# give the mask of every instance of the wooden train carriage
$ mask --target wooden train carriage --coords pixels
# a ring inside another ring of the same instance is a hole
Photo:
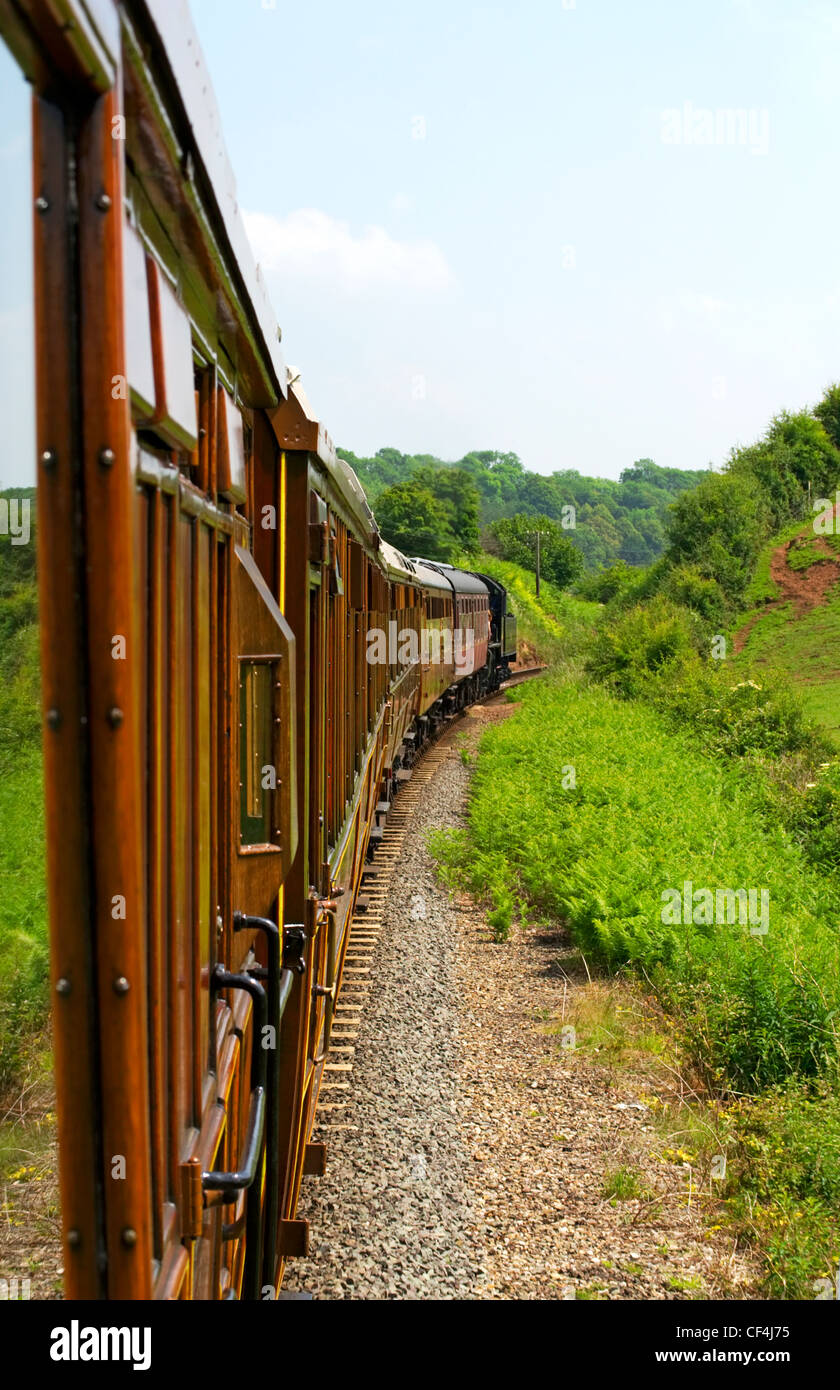
[[[428,594],[422,585],[417,565],[392,546],[380,541],[379,556],[389,580],[391,597],[388,628],[385,638],[389,670],[390,725],[383,769],[382,792],[387,804],[391,799],[394,767],[398,759],[405,759],[407,750],[416,740],[416,732],[412,727],[423,706],[422,634],[428,623]],[[375,632],[371,629],[369,649],[372,658],[375,654]]]
[[[442,698],[455,679],[454,646],[454,613],[452,587],[436,567],[420,559],[413,559],[413,564],[424,596],[425,622],[427,639],[421,650],[422,677],[420,712],[424,715]]]
[[[449,706],[460,707],[487,690],[492,673],[488,663],[492,630],[492,620],[489,589],[482,576],[439,562],[422,562],[426,570],[440,576],[449,597],[453,659],[448,670],[449,679],[446,688],[451,687],[448,698]]]
[[[470,698],[476,693],[479,674],[487,666],[488,648],[491,632],[491,618],[488,588],[478,576],[467,571],[453,569],[445,572],[453,585],[455,621],[455,631],[461,635],[458,647],[460,659],[456,667],[456,676],[468,682]]]
[[[390,733],[389,673],[362,662],[365,626],[389,617],[393,585],[376,558],[377,538],[360,490],[287,380],[275,326],[242,229],[206,71],[184,6],[167,0],[1,1],[2,34],[33,86],[38,498],[48,877],[65,1284],[68,1297],[225,1298],[273,1295],[287,1257],[306,1249],[306,1228],[294,1218],[301,1172],[321,1170],[324,1152],[308,1141],[342,960],[347,913],[355,893]],[[395,601],[416,609],[419,592],[408,582]]]
[[[296,632],[302,635],[297,658],[298,689],[305,692],[298,732],[299,794],[307,825],[306,846],[293,863],[284,891],[286,913],[301,913],[313,948],[310,1018],[295,1099],[290,1092],[286,1103],[297,1105],[285,1199],[290,1230],[302,1172],[321,1157],[309,1140],[336,1002],[341,987],[349,925],[365,862],[374,817],[388,783],[395,750],[400,747],[419,709],[420,675],[417,663],[400,664],[387,640],[392,628],[420,628],[423,596],[401,555],[382,542],[353,469],[337,456],[328,435],[312,411],[295,373],[286,400],[269,414],[282,449],[289,539],[284,608]],[[384,634],[385,659],[371,660],[371,633]]]

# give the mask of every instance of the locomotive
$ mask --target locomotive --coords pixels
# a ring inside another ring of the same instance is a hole
[[[0,7],[0,32],[32,86],[39,574],[49,919],[65,1287],[67,1298],[196,1300],[276,1297],[288,1259],[306,1253],[309,1227],[296,1214],[303,1174],[324,1172],[325,1149],[311,1138],[354,907],[376,825],[421,749],[464,705],[497,689],[517,651],[505,589],[490,577],[402,554],[382,539],[357,477],[340,457],[280,350],[278,332],[241,221],[208,76],[186,6],[173,0],[18,0]],[[372,660],[370,637],[392,625],[417,640]]]

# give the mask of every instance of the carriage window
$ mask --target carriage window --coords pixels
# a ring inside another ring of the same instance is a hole
[[[154,423],[157,430],[167,442],[188,452],[195,451],[198,439],[198,430],[190,319],[157,263],[148,255],[146,261],[153,348],[156,404]]]
[[[240,666],[239,698],[240,720],[240,840],[242,846],[264,846],[272,843],[275,829],[273,811],[277,774],[273,756],[274,698],[274,664],[269,662],[241,661]]]
[[[247,499],[246,478],[246,446],[242,414],[228,396],[224,388],[220,385],[217,392],[218,448],[218,489],[228,500],[242,505]]]
[[[127,224],[124,228],[123,253],[125,281],[125,323],[127,372],[133,412],[136,423],[141,424],[153,420],[155,412],[155,381],[145,249],[138,233]]]

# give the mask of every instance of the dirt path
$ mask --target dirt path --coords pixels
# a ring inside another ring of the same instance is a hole
[[[62,1258],[55,1130],[55,1101],[52,1078],[39,1072],[9,1105],[0,1110],[0,1156],[4,1165],[0,1199],[0,1278],[9,1281],[4,1287],[11,1298],[42,1300],[62,1297]]]
[[[790,552],[800,538],[796,537],[778,546],[771,555],[770,576],[780,596],[766,603],[760,613],[754,615],[734,636],[734,649],[736,654],[742,651],[752,631],[765,615],[789,603],[793,605],[794,618],[800,618],[813,609],[825,604],[830,590],[840,579],[840,562],[824,538],[813,534],[810,525],[799,534],[807,537],[814,548],[824,553],[826,557],[803,569],[793,569],[789,563]]]

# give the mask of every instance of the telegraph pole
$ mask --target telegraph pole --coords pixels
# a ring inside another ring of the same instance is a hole
[[[541,551],[540,544],[542,535],[550,533],[541,531],[539,529],[528,533],[531,537],[536,537],[536,597],[540,597],[540,573]]]

